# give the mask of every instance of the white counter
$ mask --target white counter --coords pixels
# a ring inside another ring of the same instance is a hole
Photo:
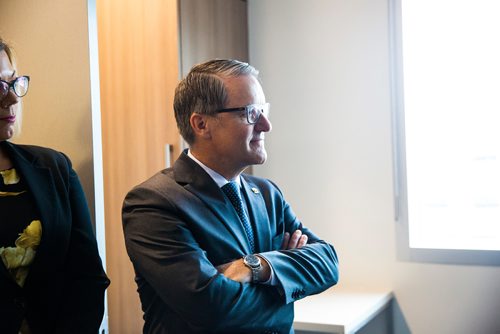
[[[369,322],[382,311],[389,306],[393,296],[392,292],[388,291],[368,292],[361,292],[352,290],[340,289],[334,287],[318,295],[310,296],[295,302],[295,315],[294,328],[297,330],[303,330],[324,333],[353,334]]]

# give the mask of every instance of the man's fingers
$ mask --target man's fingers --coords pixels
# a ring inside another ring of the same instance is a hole
[[[306,235],[301,235],[301,236],[297,244],[297,248],[300,248],[306,245],[308,240],[308,236]]]
[[[302,234],[303,233],[299,230],[297,230],[291,235],[289,245],[288,244],[288,249],[293,249],[297,248],[297,245],[300,238]]]
[[[281,249],[288,249],[288,245],[290,238],[290,233],[286,232],[285,232],[283,240],[281,247]]]
[[[301,231],[297,230],[293,232],[295,233],[290,234],[289,232],[285,232],[282,244],[281,249],[291,249],[300,248],[306,245],[308,240],[308,239],[307,235],[303,235]]]

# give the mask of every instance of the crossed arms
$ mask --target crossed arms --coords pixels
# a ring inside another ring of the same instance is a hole
[[[220,265],[216,267],[219,273],[220,273],[232,280],[243,283],[250,283],[252,279],[252,271],[244,264],[242,259],[238,259],[231,262]],[[285,232],[282,244],[280,249],[284,250],[301,248],[307,244],[308,237],[299,230],[297,230],[293,233]],[[259,282],[268,282],[271,277],[271,268],[269,263],[266,259],[261,257],[262,259],[261,263],[263,268],[259,278]]]
[[[177,316],[195,330],[209,329],[215,332],[252,332],[258,329],[277,328],[289,328],[293,320],[293,309],[292,302],[303,297],[323,291],[336,283],[338,279],[337,258],[333,247],[318,238],[300,223],[277,189],[266,183],[268,190],[259,187],[263,192],[268,191],[271,197],[273,214],[269,215],[271,234],[278,244],[260,253],[272,267],[278,286],[246,283],[250,281],[250,270],[243,265],[240,257],[244,255],[231,234],[222,227],[220,219],[198,196],[178,185],[172,180],[160,175],[131,191],[124,200],[123,215],[123,225],[127,250],[139,279],[145,285],[138,290],[146,292],[140,297],[146,311],[153,305],[158,305],[158,297],[163,303],[165,317]]]

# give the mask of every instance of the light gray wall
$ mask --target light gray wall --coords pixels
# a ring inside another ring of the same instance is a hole
[[[261,70],[264,89],[271,106],[271,119],[274,127],[266,142],[270,159],[265,165],[254,169],[256,174],[276,180],[301,220],[321,236],[334,243],[339,253],[342,285],[355,289],[390,289],[394,291],[402,314],[412,333],[421,334],[500,333],[500,267],[442,265],[397,261],[393,198],[388,29],[388,0],[248,0],[250,62]]]

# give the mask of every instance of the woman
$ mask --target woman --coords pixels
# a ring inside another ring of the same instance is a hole
[[[88,207],[79,181],[69,159],[63,154],[50,149],[36,146],[18,145],[8,142],[14,134],[21,115],[20,100],[28,92],[29,76],[18,76],[10,47],[0,39],[0,232],[0,333],[66,333],[97,333],[102,319],[104,308],[104,292],[109,283],[103,269],[91,223]]]

